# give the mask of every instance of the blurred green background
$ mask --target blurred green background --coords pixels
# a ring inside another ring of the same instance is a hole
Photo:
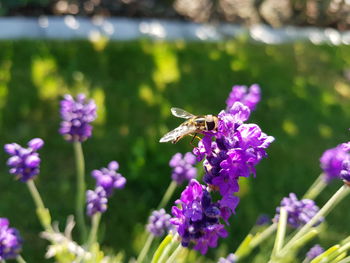
[[[169,160],[174,153],[191,151],[190,138],[184,139],[175,145],[158,143],[159,138],[166,132],[180,124],[181,120],[170,116],[170,107],[175,106],[183,108],[195,114],[217,113],[226,106],[225,101],[234,84],[260,84],[263,98],[249,121],[259,124],[266,133],[275,137],[275,141],[268,150],[269,158],[262,161],[257,168],[257,177],[242,182],[241,199],[236,215],[231,219],[229,238],[220,241],[220,249],[212,249],[207,257],[214,259],[234,251],[261,213],[273,214],[282,197],[294,191],[300,197],[320,173],[319,158],[323,151],[349,139],[350,102],[350,83],[344,74],[350,67],[350,46],[318,46],[302,43],[287,44],[274,46],[247,42],[243,40],[215,43],[160,42],[142,41],[129,42],[49,41],[23,41],[0,41],[0,144],[15,142],[25,145],[33,136],[45,139],[45,146],[40,152],[42,159],[41,173],[35,181],[54,220],[59,221],[62,230],[67,216],[74,213],[75,187],[75,165],[72,145],[64,140],[57,132],[59,125],[59,101],[65,93],[75,94],[83,92],[94,98],[98,105],[98,118],[94,123],[93,137],[83,144],[85,155],[88,184],[91,189],[94,183],[89,173],[94,169],[104,167],[112,160],[120,162],[120,171],[128,180],[125,190],[117,191],[110,201],[108,211],[104,214],[102,227],[104,248],[124,251],[127,258],[136,255],[141,246],[143,227],[152,208],[157,206],[170,181]],[[34,206],[26,186],[9,175],[6,165],[7,155],[3,152],[0,156],[0,216],[9,218],[12,226],[18,227],[25,240],[24,255],[30,262],[45,262],[44,255],[47,242],[38,237],[41,228],[35,215]],[[350,215],[346,200],[329,218],[329,234],[319,237],[322,244],[329,245],[350,233]],[[334,183],[316,200],[320,206],[333,193],[340,183]],[[179,188],[173,199],[181,193]]]

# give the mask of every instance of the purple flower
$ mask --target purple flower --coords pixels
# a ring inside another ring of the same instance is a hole
[[[212,202],[211,196],[204,186],[200,184],[194,179],[192,179],[187,187],[182,193],[180,199],[174,202],[180,206],[173,206],[172,210],[173,218],[169,221],[178,227],[178,233],[182,239],[181,242],[184,247],[188,247],[192,243],[195,249],[199,251],[203,254],[207,253],[208,247],[216,247],[218,238],[227,236],[227,232],[224,227],[220,222],[220,218],[222,218],[221,208],[219,203]]]
[[[7,144],[4,147],[5,152],[12,156],[8,159],[7,164],[10,168],[9,172],[14,175],[23,182],[26,182],[34,177],[39,174],[40,170],[40,164],[41,160],[37,151],[44,145],[44,141],[39,138],[34,138],[28,142],[28,148],[24,148],[19,145],[15,143]]]
[[[222,258],[222,256],[219,260],[218,263],[236,263],[237,261],[238,260],[236,255],[232,253],[230,253],[226,258]]]
[[[148,220],[148,224],[146,227],[148,231],[149,232],[155,236],[162,236],[164,233],[169,231],[173,229],[173,225],[170,222],[170,220],[171,216],[165,212],[166,211],[162,208],[163,209],[153,211],[151,215]]]
[[[82,142],[91,136],[92,132],[92,127],[89,123],[95,120],[96,116],[96,103],[92,100],[87,100],[85,94],[78,94],[75,101],[71,95],[65,95],[64,98],[60,103],[61,107],[60,112],[62,120],[60,129],[59,130],[60,134],[62,134],[67,141],[78,142],[76,141]]]
[[[317,244],[314,246],[307,252],[306,257],[307,262],[309,262],[324,252],[324,249],[319,245]]]
[[[107,196],[111,196],[113,192],[114,189],[120,189],[124,187],[126,183],[126,179],[119,173],[117,173],[118,168],[119,170],[119,165],[117,161],[112,161],[108,164],[108,168],[102,168],[99,170],[93,170],[91,174],[96,180],[96,185],[99,186],[103,187],[107,194]]]
[[[107,210],[107,202],[108,204],[107,194],[103,187],[99,186],[97,186],[94,191],[90,190],[87,190],[86,194],[87,210],[87,215],[91,217],[92,216],[96,213],[98,212],[103,213]]]
[[[340,173],[340,177],[347,183],[349,184],[350,182],[350,160],[344,160],[342,164],[342,169]]]
[[[183,183],[184,181],[188,181],[196,177],[197,175],[197,168],[193,167],[196,163],[196,158],[192,153],[188,152],[184,155],[183,157],[181,153],[176,153],[171,159],[169,163],[170,167],[174,168],[173,169],[172,174],[172,180],[173,180],[179,185]]]
[[[317,206],[313,200],[307,199],[298,200],[294,193],[290,193],[288,197],[283,198],[280,205],[276,210],[276,214],[273,220],[274,222],[278,222],[279,218],[280,210],[281,207],[285,207],[288,213],[288,217],[287,221],[290,226],[294,228],[297,228],[304,225],[310,221],[316,214],[319,210],[318,206]],[[322,222],[320,221],[318,224]]]
[[[327,183],[334,179],[336,179],[340,177],[340,173],[342,169],[342,165],[343,161],[348,160],[350,160],[350,154],[348,153],[349,149],[349,143],[344,143],[334,147],[336,148],[329,149],[325,151],[320,159],[320,163],[321,167],[323,170],[324,174],[324,178]]]
[[[257,219],[255,224],[259,226],[261,226],[269,224],[271,221],[270,215],[269,217],[267,214],[262,214],[260,215],[259,215]]]
[[[242,86],[238,85],[233,86],[231,93],[230,92],[229,96],[227,100],[226,99],[227,109],[230,109],[233,104],[238,101],[242,103],[248,107],[251,111],[255,110],[255,108],[261,97],[261,93],[259,85],[255,84],[254,84],[250,86],[249,91],[246,86]]]
[[[0,218],[0,261],[6,260],[9,259],[14,259],[18,256],[21,251],[22,247],[22,239],[19,234],[18,230],[14,228],[10,228],[8,219],[4,218]]]

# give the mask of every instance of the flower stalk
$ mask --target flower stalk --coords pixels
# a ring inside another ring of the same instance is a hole
[[[30,192],[36,206],[36,210],[39,220],[43,227],[46,231],[53,232],[53,230],[51,224],[51,217],[48,209],[46,208],[45,207],[39,192],[37,189],[35,184],[33,180],[28,180],[26,184]]]
[[[26,263],[26,262],[21,255],[18,255],[16,259],[18,263]]]
[[[178,256],[183,250],[183,247],[180,243],[177,248],[175,250],[170,256],[166,262],[167,263],[172,263],[176,262],[176,259]]]
[[[137,259],[136,263],[142,263],[146,256],[149,250],[154,239],[154,235],[150,234],[147,237],[146,241]]]
[[[99,211],[92,216],[92,225],[89,236],[88,241],[88,246],[89,248],[96,242],[97,238],[98,230],[101,217],[101,213]]]
[[[280,212],[280,216],[279,218],[277,232],[271,258],[274,259],[278,254],[283,246],[286,230],[287,225],[287,221],[288,213],[285,207],[281,207]]]
[[[74,142],[74,149],[76,162],[77,178],[77,186],[76,207],[76,211],[77,225],[80,230],[80,236],[82,241],[85,241],[87,233],[87,229],[86,229],[84,209],[85,205],[85,193],[86,189],[85,178],[85,164],[82,146],[83,145],[79,142]]]
[[[325,175],[322,173],[315,181],[307,191],[303,197],[302,199],[310,199],[314,200],[324,189],[327,185],[326,181],[325,180]]]
[[[177,186],[177,183],[173,180],[172,180],[167,189],[161,201],[158,206],[157,210],[162,209],[160,208],[165,208],[173,194]]]

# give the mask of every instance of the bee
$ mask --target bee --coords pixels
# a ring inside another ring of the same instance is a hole
[[[173,130],[165,134],[160,140],[161,143],[170,141],[175,144],[186,135],[193,135],[193,139],[195,138],[197,133],[202,133],[208,131],[216,131],[218,126],[218,117],[213,115],[194,115],[182,109],[178,108],[171,108],[171,113],[175,116],[179,118],[188,119],[179,126]]]

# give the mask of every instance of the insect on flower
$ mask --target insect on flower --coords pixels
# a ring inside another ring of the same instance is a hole
[[[213,115],[194,115],[182,109],[178,108],[170,108],[173,115],[179,118],[188,119],[179,126],[173,130],[169,132],[162,137],[159,142],[168,142],[170,141],[175,144],[186,135],[193,135],[193,138],[195,138],[197,133],[201,133],[211,131],[216,131],[218,126],[218,117]]]

